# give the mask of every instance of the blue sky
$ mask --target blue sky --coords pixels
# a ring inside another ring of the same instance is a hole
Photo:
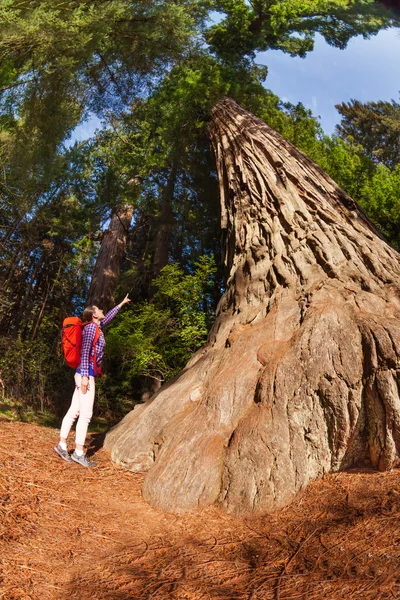
[[[77,141],[82,141],[92,137],[97,129],[101,129],[102,127],[100,119],[95,115],[91,115],[89,119],[76,127],[72,134],[70,139],[64,144],[68,147]]]
[[[271,50],[258,55],[257,62],[268,66],[269,72],[265,85],[282,99],[293,103],[302,102],[307,108],[311,108],[315,116],[319,116],[324,131],[328,134],[333,134],[335,126],[340,120],[334,105],[353,98],[361,101],[380,100],[399,100],[400,80],[400,28],[393,28],[382,32],[366,41],[360,36],[351,40],[344,51],[327,45],[321,36],[316,36],[315,49],[304,58],[294,58],[279,51]],[[78,126],[68,144],[89,138],[102,123],[94,116],[86,122]]]
[[[340,119],[334,105],[353,98],[361,101],[384,100],[399,100],[400,80],[400,29],[394,28],[381,32],[367,41],[360,36],[351,40],[344,51],[327,45],[321,36],[316,37],[315,49],[304,58],[293,58],[279,51],[271,50],[258,55],[257,62],[268,66],[269,72],[265,85],[283,100],[294,103],[301,102],[308,108],[312,109],[314,115],[319,117],[326,134],[331,134]]]

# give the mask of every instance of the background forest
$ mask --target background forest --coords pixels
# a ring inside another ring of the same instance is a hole
[[[268,67],[257,65],[257,52],[275,48],[296,57],[312,52],[316,33],[332,45],[342,49],[354,35],[372,36],[387,27],[400,26],[400,17],[373,0],[194,0],[158,1],[4,1],[0,9],[0,374],[5,386],[5,396],[22,410],[59,416],[69,402],[72,383],[71,370],[64,365],[60,349],[60,329],[64,316],[80,313],[87,302],[95,302],[107,310],[128,291],[133,302],[108,329],[105,374],[99,387],[98,416],[113,422],[182,369],[190,356],[205,342],[224,286],[224,270],[222,265],[218,182],[207,130],[211,107],[222,97],[228,95],[268,123],[307,154],[360,204],[392,246],[400,250],[400,105],[396,101],[362,102],[355,100],[337,106],[341,119],[334,136],[325,135],[317,119],[301,104],[284,103],[268,89]],[[92,139],[71,145],[69,141],[75,127],[96,114],[104,125]]]

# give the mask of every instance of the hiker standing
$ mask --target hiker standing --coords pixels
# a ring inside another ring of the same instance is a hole
[[[85,308],[83,314],[82,346],[80,362],[75,374],[75,389],[72,399],[71,405],[62,422],[59,444],[53,449],[61,458],[69,462],[74,461],[85,467],[95,466],[95,462],[90,462],[84,452],[84,446],[88,427],[92,416],[95,392],[95,378],[101,374],[101,367],[105,346],[105,340],[103,332],[104,327],[114,318],[122,307],[131,301],[127,294],[123,301],[112,309],[105,316],[101,308],[93,305]],[[74,422],[77,418],[75,437],[75,451],[70,455],[67,448],[67,438]]]

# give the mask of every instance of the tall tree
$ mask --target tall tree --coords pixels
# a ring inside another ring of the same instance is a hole
[[[2,92],[6,94],[7,100],[25,104],[25,108],[42,111],[42,119],[50,113],[46,109],[46,101],[51,102],[56,88],[66,101],[75,102],[78,112],[103,107],[117,106],[130,101],[140,75],[159,74],[170,61],[179,57],[197,34],[208,9],[196,1],[161,2],[112,0],[100,3],[90,0],[54,3],[48,0],[10,0],[0,7],[0,48]],[[51,117],[56,127],[61,107],[55,106]],[[60,122],[57,129],[65,135],[65,122]]]
[[[116,209],[112,215],[109,227],[101,233],[102,241],[92,276],[86,304],[100,306],[104,311],[108,311],[115,303],[114,292],[117,286],[122,261],[134,211],[134,206],[131,204],[124,204]]]
[[[337,471],[365,461],[382,470],[393,468],[400,460],[399,360],[400,354],[399,256],[381,237],[360,208],[319,167],[275,131],[228,99],[214,107],[211,130],[220,184],[222,229],[225,233],[225,261],[229,277],[207,345],[197,352],[177,378],[162,388],[149,402],[131,413],[107,435],[106,443],[113,460],[134,471],[149,471],[143,486],[144,496],[157,508],[177,512],[217,502],[231,512],[267,512],[287,504],[307,483],[329,471]]]
[[[336,128],[338,134],[345,139],[350,139],[353,143],[358,144],[362,147],[362,152],[376,163],[383,164],[392,170],[400,161],[400,104],[394,101],[361,102],[353,99],[348,103],[342,103],[335,106],[342,118],[341,122]]]
[[[27,185],[4,187],[0,205],[0,219],[3,226],[0,230],[0,297],[2,306],[0,312],[2,334],[22,333],[24,337],[35,328],[38,303],[46,312],[54,297],[46,291],[51,290],[67,311],[72,311],[71,299],[77,292],[87,277],[86,258],[81,263],[82,271],[75,271],[81,257],[87,256],[90,262],[92,245],[84,235],[98,228],[104,212],[104,206],[96,194],[96,178],[84,152],[75,148],[60,152],[57,158],[57,171],[54,164],[53,181],[43,178],[36,192]]]
[[[174,162],[169,169],[168,178],[162,197],[160,215],[157,224],[157,230],[154,247],[153,266],[153,277],[155,278],[159,276],[163,268],[168,264],[169,252],[171,240],[171,235],[174,223],[173,210],[173,202],[177,176],[177,168]]]
[[[196,42],[199,30],[208,11],[198,0],[178,2],[129,2],[118,0],[97,3],[92,0],[53,3],[48,0],[29,1],[10,0],[0,6],[0,118],[5,134],[0,135],[0,162],[4,156],[5,169],[1,174],[10,187],[17,181],[17,189],[26,188],[38,190],[46,174],[48,181],[54,174],[53,163],[57,161],[59,147],[80,121],[85,119],[93,112],[102,116],[123,112],[134,98],[145,94],[147,85],[159,78]],[[30,211],[33,203],[24,208]]]

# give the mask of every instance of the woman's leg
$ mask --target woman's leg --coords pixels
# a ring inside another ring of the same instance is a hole
[[[82,394],[79,387],[79,418],[76,425],[75,442],[76,440],[76,449],[83,452],[88,427],[93,413],[93,409],[95,393],[95,378],[91,376],[89,378],[89,387],[86,394]],[[80,384],[80,379],[79,380],[79,386]]]
[[[70,432],[72,426],[74,422],[79,415],[80,407],[80,390],[78,386],[80,383],[80,375],[76,373],[75,376],[75,388],[70,407],[64,418],[62,422],[60,433],[60,438],[61,442],[66,442],[68,436]]]

